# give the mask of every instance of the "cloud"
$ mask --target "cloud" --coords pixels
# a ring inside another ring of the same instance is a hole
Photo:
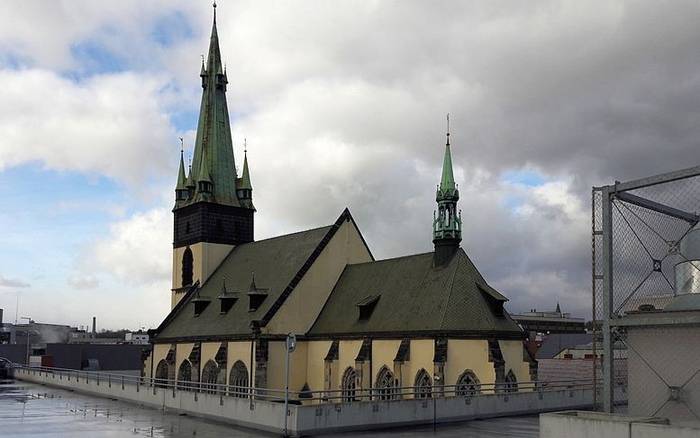
[[[164,174],[169,162],[176,162],[174,130],[164,109],[159,103],[161,99],[163,78],[144,78],[132,73],[98,75],[79,83],[61,77],[50,71],[33,69],[29,70],[0,70],[0,100],[4,103],[0,109],[0,129],[4,134],[0,141],[0,169],[29,162],[38,162],[48,169],[79,172],[109,177],[120,183],[134,188]]]
[[[84,267],[89,271],[95,270],[111,274],[121,283],[127,285],[149,285],[170,278],[172,250],[171,242],[172,236],[172,224],[171,213],[166,209],[157,208],[143,213],[137,213],[127,218],[111,224],[109,234],[99,239],[88,247],[85,254]],[[169,291],[164,289],[163,293],[167,295]]]
[[[234,2],[217,9],[222,54],[228,65],[228,94],[239,166],[243,137],[247,137],[256,207],[257,239],[333,222],[343,208],[349,205],[376,256],[385,257],[432,250],[430,229],[444,142],[444,113],[451,112],[453,153],[465,227],[463,246],[490,282],[510,298],[510,310],[553,307],[559,298],[565,311],[590,315],[590,186],[692,165],[700,140],[700,59],[697,55],[699,3],[679,0],[671,7],[651,2],[614,1],[603,3],[544,1],[522,3],[494,1],[448,4],[413,1],[340,3]],[[212,9],[186,2],[52,3],[31,3],[25,8],[0,5],[0,99],[4,104],[0,110],[0,169],[35,161],[47,168],[106,176],[123,184],[131,205],[119,206],[100,238],[75,244],[86,248],[78,257],[79,274],[99,277],[99,290],[106,295],[127,288],[167,308],[172,222],[169,209],[176,172],[174,148],[181,130],[191,142],[199,96],[199,54],[206,52]],[[152,35],[175,22],[182,33]]]
[[[79,289],[96,289],[99,285],[99,280],[93,275],[88,274],[84,275],[74,274],[68,278],[68,284],[74,288]]]
[[[0,288],[29,288],[31,285],[28,283],[15,279],[10,278],[0,275]]]

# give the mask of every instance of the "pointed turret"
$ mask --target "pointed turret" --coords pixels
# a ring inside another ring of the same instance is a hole
[[[237,191],[239,200],[242,206],[249,209],[256,210],[252,202],[252,187],[249,170],[247,158],[247,142],[243,141],[246,146],[244,150],[244,163],[243,167],[242,176],[237,182],[238,191]]]
[[[457,250],[461,241],[461,212],[457,212],[457,204],[459,197],[459,193],[456,185],[454,179],[450,146],[449,117],[448,113],[447,120],[447,129],[445,150],[444,154],[441,180],[436,193],[436,200],[438,204],[437,214],[434,213],[433,230],[433,242],[435,246],[435,251],[434,262],[437,267],[446,264]]]
[[[188,194],[186,183],[186,178],[184,166],[184,152],[181,148],[181,153],[179,167],[177,182],[175,192],[176,190],[176,203],[180,203],[187,200]]]

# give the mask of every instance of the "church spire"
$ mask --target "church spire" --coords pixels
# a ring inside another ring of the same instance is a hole
[[[434,212],[433,231],[433,242],[435,246],[435,250],[434,261],[436,266],[444,265],[450,260],[459,247],[461,240],[461,211],[457,212],[457,203],[459,199],[459,193],[456,185],[454,179],[450,146],[449,113],[447,116],[447,127],[445,151],[444,153],[441,180],[436,193],[436,201],[438,205],[437,215]]]
[[[241,206],[236,191],[236,174],[229,117],[226,99],[227,78],[223,70],[216,20],[216,4],[214,4],[214,14],[207,58],[203,62],[200,74],[203,88],[192,166],[192,178],[196,185],[194,192],[188,202],[192,203],[201,201],[233,206]]]

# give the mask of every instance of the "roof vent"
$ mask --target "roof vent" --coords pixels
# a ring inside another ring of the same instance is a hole
[[[359,308],[359,320],[368,320],[373,312],[375,307],[381,296],[382,295],[369,295],[355,305]]]

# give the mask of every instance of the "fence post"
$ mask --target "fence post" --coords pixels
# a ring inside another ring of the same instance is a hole
[[[613,229],[612,195],[616,190],[615,186],[608,186],[603,189],[602,195],[602,227],[603,291],[603,355],[602,360],[603,388],[603,412],[612,413],[614,409],[614,363],[612,331],[611,321],[613,310]]]

